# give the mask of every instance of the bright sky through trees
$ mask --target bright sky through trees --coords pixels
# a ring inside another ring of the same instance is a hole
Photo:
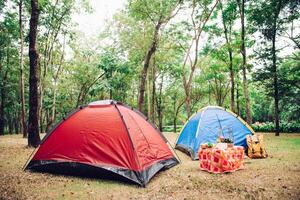
[[[124,0],[91,0],[90,3],[91,8],[92,6],[93,12],[91,13],[86,13],[82,12],[78,14],[74,14],[72,18],[74,22],[78,23],[78,30],[84,33],[87,37],[90,36],[97,34],[103,29],[107,20],[112,18],[113,15],[120,9],[124,8],[125,6],[126,1]]]

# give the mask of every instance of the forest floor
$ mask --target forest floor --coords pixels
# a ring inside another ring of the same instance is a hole
[[[279,137],[275,137],[274,134],[265,134],[265,142],[270,156],[266,159],[257,160],[245,159],[245,169],[232,173],[217,175],[211,174],[199,170],[199,161],[193,161],[187,156],[181,152],[177,151],[182,163],[168,170],[162,172],[156,175],[145,188],[118,182],[98,179],[96,180],[84,178],[68,177],[37,173],[24,172],[22,168],[33,149],[26,148],[26,139],[23,139],[21,135],[8,135],[0,137],[0,199],[106,199],[104,200],[114,199],[225,199],[300,199],[300,134],[283,134]],[[173,133],[164,133],[171,143],[174,144],[177,135]]]

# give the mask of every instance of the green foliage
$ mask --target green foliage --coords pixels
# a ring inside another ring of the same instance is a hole
[[[278,75],[279,73],[279,93],[281,97],[282,101],[281,106],[282,111],[281,116],[282,119],[288,121],[296,121],[300,123],[300,104],[299,106],[300,98],[300,64],[299,60],[292,58],[288,58],[284,60],[283,60],[281,65],[279,66],[279,70]],[[297,55],[300,55],[299,51]]]
[[[128,8],[130,15],[137,19],[137,20],[146,21],[153,21],[151,22],[159,21],[163,21],[167,19],[173,11],[175,7],[179,5],[180,1],[178,0],[163,0],[165,1],[157,0],[151,0],[153,1],[145,0],[129,0]]]
[[[121,101],[133,107],[137,107],[137,98],[140,86],[140,74],[145,56],[153,39],[155,25],[159,23],[163,24],[159,32],[157,50],[150,61],[145,94],[145,114],[154,117],[154,123],[164,126],[163,131],[173,131],[176,123],[178,133],[187,119],[183,81],[183,74],[188,78],[191,68],[182,68],[183,59],[187,53],[195,36],[195,30],[203,29],[199,45],[198,60],[191,85],[191,109],[194,113],[201,107],[209,105],[220,105],[228,108],[230,104],[229,93],[230,89],[229,50],[233,53],[233,69],[235,76],[235,92],[239,100],[239,114],[245,119],[245,101],[243,90],[241,71],[242,59],[240,49],[241,44],[239,22],[239,14],[236,0],[226,0],[219,3],[204,28],[202,24],[208,16],[210,10],[216,1],[206,0],[183,1],[179,0],[129,0],[125,8],[117,12],[98,35],[87,39],[82,33],[75,31],[76,24],[73,20],[73,14],[81,12],[93,12],[88,0],[70,0],[56,1],[44,0],[39,2],[41,11],[38,29],[38,49],[40,56],[41,79],[40,86],[43,90],[41,122],[44,128],[50,128],[52,115],[55,114],[54,123],[76,107],[97,100],[110,98]],[[300,117],[300,95],[299,34],[292,25],[299,19],[299,5],[295,1],[263,0],[255,1],[251,0],[246,2],[246,43],[250,100],[254,122],[262,122],[252,125],[256,131],[274,131],[274,117],[272,56],[270,40],[277,7],[279,10],[276,31],[276,44],[281,44],[280,39],[290,40],[289,51],[282,56],[281,46],[277,46],[277,71],[279,83],[281,131],[288,132],[299,131]],[[0,114],[3,118],[6,132],[12,132],[12,126],[18,129],[20,118],[19,57],[19,38],[18,1],[0,1],[0,105],[4,105],[4,112]],[[28,110],[28,52],[29,1],[25,1],[23,10],[25,47],[24,54],[26,110]],[[191,50],[188,55],[187,66],[192,62],[195,52]],[[228,33],[226,42],[225,27]]]
[[[296,133],[300,132],[300,126],[299,122],[292,121],[288,122],[283,121],[283,122],[280,123],[280,132],[287,133]],[[275,126],[273,122],[265,122],[263,123],[256,123],[252,125],[252,128],[257,132],[274,132],[275,130]]]

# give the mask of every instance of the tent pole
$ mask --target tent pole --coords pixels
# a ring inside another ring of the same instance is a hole
[[[31,161],[31,157],[32,158],[34,153],[40,148],[38,147],[34,149],[31,153],[26,162],[22,168],[23,172],[24,171],[29,162],[30,159]]]
[[[221,124],[217,114],[216,113],[217,120],[218,120],[221,131],[223,137],[224,137],[222,125]]]
[[[170,142],[167,140],[167,142],[175,154],[180,163],[182,163],[181,160],[175,150],[172,146]]]

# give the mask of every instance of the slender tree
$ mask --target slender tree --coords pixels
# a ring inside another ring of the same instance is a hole
[[[24,73],[23,50],[24,46],[23,31],[23,22],[22,18],[23,16],[22,12],[23,8],[23,0],[20,0],[19,3],[19,21],[20,47],[19,57],[20,73],[20,91],[21,109],[21,130],[24,138],[28,137],[27,136],[27,132],[26,119],[25,104],[24,85]]]
[[[240,103],[239,96],[240,98],[239,89],[239,74],[237,77],[238,80],[236,82],[236,109],[237,107],[236,112],[239,116],[240,114]]]
[[[154,124],[155,122],[155,110],[156,112],[155,105],[156,91],[156,87],[155,82],[156,84],[156,64],[155,59],[153,59],[152,72],[152,88],[151,103],[151,120]]]
[[[65,34],[64,37],[62,47],[62,51],[60,59],[56,73],[55,73],[53,78],[54,82],[53,89],[53,95],[52,108],[50,120],[47,122],[47,126],[46,130],[48,131],[50,126],[52,125],[55,120],[56,114],[56,102],[58,86],[59,77],[61,74],[63,70],[63,66],[65,50]]]
[[[245,38],[245,24],[244,20],[245,16],[245,0],[237,0],[237,3],[239,8],[241,25],[241,52],[243,60],[242,64],[243,80],[243,90],[245,99],[246,107],[246,120],[248,124],[252,124],[251,106],[248,88],[247,71],[246,55]]]
[[[275,136],[279,136],[279,131],[280,133],[279,126],[279,97],[278,92],[279,94],[278,87],[278,83],[277,64],[276,45],[277,26],[277,22],[280,12],[280,11],[282,8],[282,1],[280,0],[277,2],[272,3],[274,7],[274,11],[275,11],[272,25],[271,32],[272,48],[271,52],[272,56],[272,67],[274,94],[274,98],[275,112],[274,110],[275,118]]]
[[[236,4],[232,2],[229,1],[226,6],[224,10],[223,8],[223,4],[224,3],[220,2],[222,15],[222,21],[224,30],[224,34],[226,42],[226,46],[228,51],[229,64],[230,78],[231,87],[230,88],[231,93],[230,100],[230,108],[234,113],[235,111],[235,82],[234,78],[235,76],[233,66],[233,57],[232,38],[232,29],[234,22],[236,18]]]
[[[159,40],[159,33],[163,25],[167,23],[177,14],[181,7],[180,7],[182,0],[159,1],[155,1],[150,4],[146,1],[131,1],[130,5],[134,14],[134,12],[140,12],[134,16],[140,16],[138,18],[146,21],[150,21],[150,23],[154,25],[153,35],[149,47],[146,52],[144,59],[142,72],[141,72],[139,88],[138,101],[138,110],[142,111],[144,103],[144,96],[147,76],[150,63],[152,57],[156,52]]]
[[[37,48],[37,36],[38,28],[37,30],[39,19],[39,4],[38,0],[31,0],[31,16],[30,20],[29,41],[29,56],[30,66],[29,89],[29,113],[28,136],[28,146],[32,147],[36,147],[40,144],[39,125],[39,99],[38,95],[39,73],[39,69],[38,65],[39,61],[39,56]]]
[[[5,106],[7,95],[7,90],[8,76],[8,72],[9,72],[8,68],[5,70],[2,69],[4,74],[2,78],[0,100],[1,100],[0,103],[0,135],[4,135],[5,121]],[[9,55],[7,55],[7,66],[9,63]],[[7,53],[9,53],[9,51],[7,48]],[[1,68],[3,67],[1,66],[0,66]]]
[[[182,69],[182,79],[186,98],[185,99],[186,111],[188,119],[191,115],[191,87],[194,74],[196,67],[198,63],[198,58],[200,37],[213,11],[217,5],[219,1],[220,0],[216,0],[211,8],[209,8],[211,1],[198,2],[194,0],[192,3],[192,11],[191,15],[192,23],[193,35],[190,44],[186,50],[185,48],[185,55],[183,60]],[[201,13],[197,10],[198,7],[202,8]],[[191,58],[191,54],[194,54],[193,58]],[[189,66],[189,71],[188,73],[187,66]],[[192,53],[193,48],[194,49],[194,53]]]
[[[41,43],[42,54],[40,61],[41,65],[40,70],[41,68],[41,80],[39,84],[39,95],[40,101],[39,99],[40,104],[39,109],[40,131],[43,132],[44,123],[45,116],[43,112],[44,106],[44,99],[47,82],[48,73],[51,69],[50,68],[53,61],[53,53],[55,49],[55,45],[58,41],[58,39],[63,29],[67,26],[66,23],[70,18],[74,4],[74,0],[68,0],[63,2],[58,0],[50,1],[44,4],[45,8],[47,5],[48,9],[47,16],[48,16],[45,21],[41,22],[41,24],[44,24],[47,29],[44,35],[45,39]]]

